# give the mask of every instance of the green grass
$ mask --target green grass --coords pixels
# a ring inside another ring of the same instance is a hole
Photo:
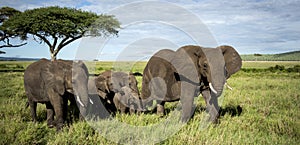
[[[178,102],[170,103],[166,103],[166,109],[172,111],[162,118],[154,114],[143,114],[139,115],[117,114],[113,121],[107,119],[96,122],[89,123],[81,121],[76,122],[64,128],[61,132],[56,132],[55,128],[48,128],[46,124],[46,110],[44,105],[39,104],[37,112],[39,123],[31,123],[30,109],[24,107],[27,100],[24,90],[23,83],[23,72],[0,72],[1,83],[0,98],[0,144],[115,144],[119,143],[138,144],[153,144],[156,139],[160,139],[158,144],[222,144],[299,144],[300,140],[300,116],[299,112],[300,104],[300,73],[296,72],[276,71],[277,72],[263,71],[252,72],[240,71],[228,80],[228,84],[234,89],[232,90],[225,89],[224,98],[222,104],[222,114],[219,125],[209,125],[206,129],[201,129],[201,121],[205,118],[204,101],[201,97],[196,98],[196,111],[194,117],[185,125],[178,127],[178,120],[172,120],[163,124],[163,126],[158,126],[173,115],[178,115],[178,111],[174,111]],[[279,65],[283,65],[286,69],[300,64],[300,62],[243,62],[243,69],[249,69],[253,68],[260,69],[265,69]],[[94,72],[99,73],[114,66],[112,62],[97,62],[95,66],[88,64],[89,68],[96,68]],[[135,64],[131,70],[141,72],[146,63],[140,62]],[[237,105],[243,109],[241,115],[236,115]],[[28,66],[29,62],[13,62],[21,66]],[[136,131],[131,130],[131,126],[140,126]],[[174,134],[169,134],[165,131],[174,131]],[[165,135],[171,135],[163,141]],[[138,76],[138,81],[141,82],[142,78]],[[129,66],[133,63],[126,62]],[[98,129],[91,127],[96,125]],[[6,62],[1,62],[1,64],[6,64]]]

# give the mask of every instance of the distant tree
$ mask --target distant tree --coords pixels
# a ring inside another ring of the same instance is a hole
[[[50,7],[38,8],[30,10],[27,10],[20,14],[12,17],[3,23],[2,28],[11,34],[16,34],[23,40],[27,40],[29,34],[33,35],[34,40],[38,41],[40,43],[45,42],[49,48],[51,55],[51,60],[55,60],[59,51],[64,47],[74,41],[87,36],[91,36],[93,37],[100,36],[104,37],[112,35],[117,35],[120,24],[118,20],[111,15],[103,15],[105,14],[98,15],[94,13],[75,9],[73,8],[61,8],[56,6],[54,7]]]
[[[10,43],[10,39],[14,38],[18,35],[17,34],[13,34],[9,33],[1,27],[0,28],[0,41],[1,43],[0,48],[9,47],[17,47],[25,45],[27,43],[17,44],[12,44]],[[2,7],[0,10],[0,25],[1,25],[10,18],[21,13],[20,11],[13,9],[15,8],[6,7]],[[4,51],[0,51],[0,54],[6,53]]]
[[[254,56],[262,56],[262,54],[259,54],[255,53]]]

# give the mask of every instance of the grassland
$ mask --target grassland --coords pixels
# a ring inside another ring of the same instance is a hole
[[[196,109],[194,117],[185,125],[182,125],[180,129],[175,126],[170,128],[177,131],[165,140],[159,140],[159,144],[248,144],[299,144],[300,140],[300,115],[299,111],[300,105],[300,72],[289,72],[281,70],[271,71],[264,71],[276,65],[284,66],[286,70],[300,64],[300,62],[243,62],[243,70],[232,76],[228,81],[233,90],[226,89],[222,105],[220,124],[216,125],[209,125],[207,128],[201,129],[201,121],[205,116],[204,106],[205,106],[204,100],[199,96],[196,100]],[[123,126],[115,127],[110,124],[115,120],[104,119],[98,122],[93,122],[95,126],[102,125],[99,130],[94,129],[89,123],[80,121],[75,122],[57,133],[55,129],[48,128],[46,124],[46,111],[44,105],[38,105],[38,117],[39,123],[32,123],[29,108],[25,108],[26,97],[23,85],[23,72],[0,72],[1,83],[0,98],[0,144],[117,144],[114,142],[133,144],[154,144],[153,136],[143,136],[142,130],[133,134]],[[115,119],[126,124],[130,124],[134,126],[155,126],[170,117],[176,107],[178,102],[166,104],[166,108],[171,112],[162,118],[154,114],[128,115],[117,114]],[[109,62],[88,62],[89,69],[93,73],[99,73],[107,69],[113,68],[117,70],[131,69],[134,72],[142,72],[145,62],[132,63],[130,62],[124,62],[120,65]],[[17,65],[25,68],[32,62],[0,62],[1,66],[10,67],[14,69]],[[158,138],[166,134],[167,127],[157,127],[156,129],[147,131]],[[169,127],[172,122],[168,122],[164,125]],[[260,71],[246,71],[254,68]],[[141,77],[138,77],[138,81],[141,82]],[[143,143],[142,138],[148,141]],[[241,115],[238,110],[242,108]],[[140,141],[135,138],[140,136]],[[117,66],[126,66],[124,67],[115,67]],[[110,135],[110,139],[106,136]]]
[[[283,53],[277,54],[253,54],[241,55],[242,59],[245,61],[300,61],[300,51],[294,51],[292,52]]]

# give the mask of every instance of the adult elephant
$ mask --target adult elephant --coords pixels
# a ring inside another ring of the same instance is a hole
[[[180,48],[176,51],[165,49],[159,51],[150,58],[143,72],[143,82],[142,86],[141,97],[145,106],[151,104],[153,99],[157,101],[157,114],[163,114],[165,102],[177,101],[180,100],[182,104],[182,114],[181,119],[184,123],[188,121],[192,114],[193,99],[201,93],[205,100],[206,101],[207,109],[210,115],[210,121],[216,122],[219,115],[218,97],[222,94],[223,88],[226,81],[230,76],[240,70],[242,63],[241,58],[237,51],[232,46],[220,46],[216,48],[205,48],[198,46],[188,45]]]
[[[130,112],[130,113],[134,113],[136,111],[141,111],[141,104],[140,100],[138,86],[137,88],[138,83],[136,79],[135,75],[141,75],[137,73],[136,73],[114,72],[110,70],[107,70],[100,74],[95,80],[95,84],[97,89],[98,95],[102,98],[107,100],[110,104],[111,105],[106,108],[108,108],[113,112],[119,110],[123,113],[125,113],[129,108]]]
[[[31,109],[31,114],[34,121],[36,121],[36,109],[37,103],[45,103],[47,110],[47,123],[49,127],[56,125],[57,130],[60,130],[62,127],[67,115],[67,110],[68,100],[71,94],[76,95],[76,101],[79,107],[81,113],[84,117],[86,115],[86,111],[88,104],[88,88],[87,90],[88,76],[89,74],[87,68],[84,63],[80,61],[78,62],[59,60],[51,61],[44,59],[38,60],[40,61],[35,62],[28,66],[24,73],[24,85],[26,94],[28,98],[28,102]],[[54,122],[54,112],[56,116],[56,120]]]

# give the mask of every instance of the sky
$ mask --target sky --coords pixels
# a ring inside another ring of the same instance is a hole
[[[205,47],[216,47],[222,45],[231,45],[241,54],[251,54],[255,53],[266,54],[274,54],[300,50],[300,0],[213,0],[162,0],[158,1],[128,0],[53,0],[14,0],[1,0],[0,6],[9,6],[21,11],[35,8],[51,6],[71,7],[101,14],[113,14],[121,23],[121,29],[118,37],[100,38],[83,38],[74,42],[60,51],[58,58],[66,59],[87,59],[110,60],[146,60],[157,51],[163,49],[170,49],[175,50],[184,45],[199,45]],[[10,48],[0,49],[6,52],[6,54],[1,54],[0,57],[28,57],[33,58],[50,57],[49,48],[44,44],[40,44],[32,40],[28,40],[28,44],[18,48]],[[20,42],[16,40],[13,42]]]

